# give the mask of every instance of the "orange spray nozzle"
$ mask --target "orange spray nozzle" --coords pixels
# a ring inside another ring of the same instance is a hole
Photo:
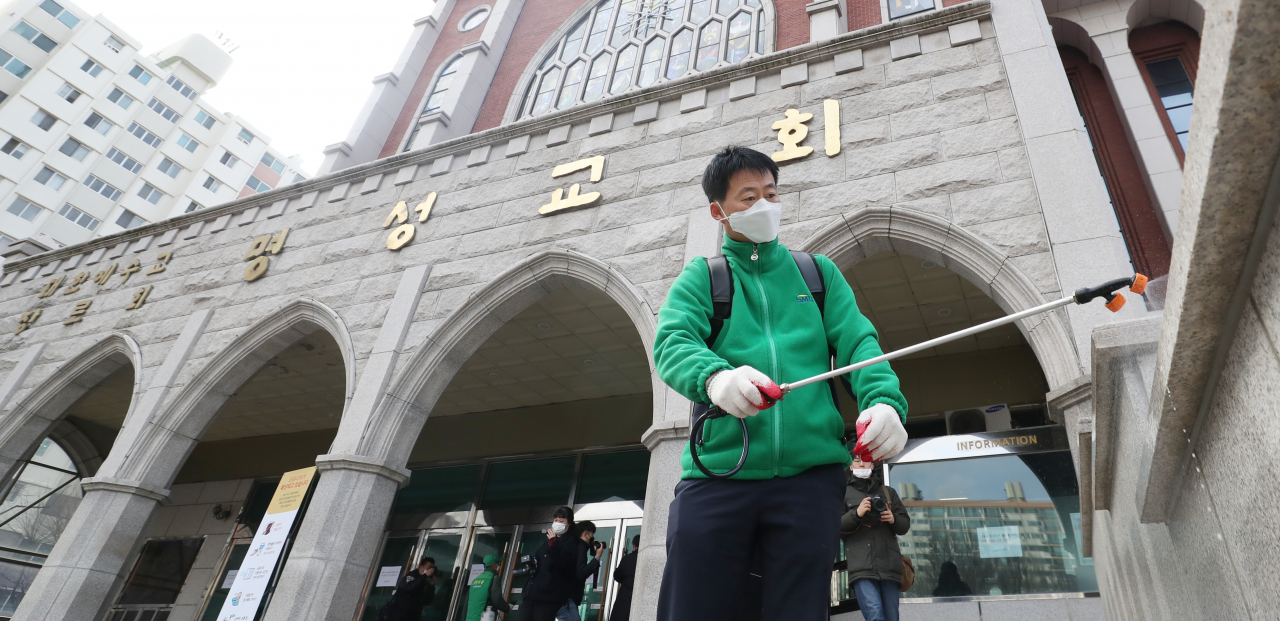
[[[1140,273],[1138,273],[1134,276],[1132,285],[1129,287],[1131,291],[1137,294],[1142,295],[1149,280],[1146,276]]]
[[[1112,312],[1118,312],[1123,307],[1126,302],[1126,300],[1122,294],[1116,293],[1112,299],[1105,304],[1105,307]]]

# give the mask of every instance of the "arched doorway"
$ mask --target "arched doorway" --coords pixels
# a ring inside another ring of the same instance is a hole
[[[595,521],[597,540],[608,544],[601,574],[588,582],[580,612],[584,619],[604,620],[612,607],[611,572],[641,530],[650,455],[639,440],[654,420],[653,379],[650,361],[651,323],[652,315],[617,272],[581,255],[555,252],[535,257],[485,288],[439,330],[436,343],[454,343],[451,347],[421,352],[410,367],[423,374],[437,363],[435,374],[403,379],[403,385],[417,385],[414,402],[430,413],[408,449],[409,482],[396,496],[374,567],[367,580],[359,618],[373,620],[390,597],[396,579],[422,557],[431,557],[441,572],[423,618],[454,621],[466,615],[468,587],[488,553],[503,554],[508,561],[499,579],[509,601],[519,606],[525,580],[518,559],[546,541],[552,513],[561,505],[574,506],[578,519]]]

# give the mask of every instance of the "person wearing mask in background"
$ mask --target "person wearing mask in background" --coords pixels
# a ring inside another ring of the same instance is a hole
[[[555,581],[562,586],[562,590],[568,600],[555,616],[558,621],[582,621],[578,610],[583,598],[586,579],[598,572],[604,545],[594,543],[596,527],[592,521],[578,522],[571,536],[562,544],[552,560],[552,571],[556,574]]]
[[[421,617],[423,608],[433,601],[438,577],[434,559],[430,557],[422,557],[416,570],[407,572],[398,582],[391,601],[380,614],[380,621],[418,621]]]
[[[862,613],[866,621],[898,621],[899,590],[903,577],[903,559],[896,537],[907,534],[910,527],[910,518],[896,491],[882,483],[881,469],[855,455],[850,470],[850,475],[845,494],[846,513],[842,517],[840,526],[846,554],[850,587],[855,593]],[[885,499],[886,511],[878,512],[872,508],[872,496]]]
[[[937,586],[931,594],[935,597],[949,597],[974,595],[972,590],[967,583],[962,580],[959,574],[957,565],[951,561],[945,561],[940,567],[940,572]]]
[[[563,505],[555,511],[551,527],[546,532],[547,539],[533,555],[536,569],[525,588],[520,607],[522,621],[550,621],[556,618],[557,613],[565,604],[568,595],[563,592],[563,587],[555,584],[552,568],[554,553],[558,551],[558,546],[567,539],[566,535],[575,527],[573,509]]]
[[[501,556],[494,554],[489,554],[482,559],[486,569],[470,584],[466,614],[466,621],[480,621],[487,605],[498,612],[510,613],[510,606],[503,596],[501,582],[498,578],[501,574],[503,560]]]
[[[830,371],[833,360],[840,367],[882,355],[874,325],[860,313],[852,290],[835,263],[822,255],[795,255],[777,241],[782,210],[777,165],[769,156],[745,147],[729,147],[712,158],[701,178],[710,216],[723,225],[722,249],[732,281],[731,316],[718,318],[711,290],[711,264],[701,256],[690,261],[672,284],[659,312],[653,349],[657,373],[664,383],[691,401],[712,404],[746,423],[751,442],[744,466],[730,480],[710,479],[694,467],[688,444],[683,450],[681,481],[676,485],[667,523],[667,558],[658,601],[657,621],[717,621],[733,618],[742,605],[753,561],[762,571],[760,614],[768,621],[825,621],[829,615],[829,584],[837,543],[848,454],[843,445],[844,422],[827,385],[820,383],[798,388],[783,398],[778,382],[796,381]],[[903,425],[908,408],[891,365],[882,362],[845,375],[858,402],[858,449],[870,459],[884,459],[900,452],[908,436]],[[737,464],[745,448],[739,420],[712,420],[704,427],[699,459],[713,472],[727,472]],[[821,312],[801,270],[812,267],[822,282],[824,303]],[[719,334],[712,340],[713,318],[721,319]]]
[[[615,600],[610,619],[612,621],[629,621],[629,615],[637,562],[640,536],[636,534],[632,541],[632,551],[620,560],[613,574],[613,578],[618,584]]]

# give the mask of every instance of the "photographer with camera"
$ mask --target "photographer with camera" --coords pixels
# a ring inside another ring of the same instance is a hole
[[[392,599],[379,613],[379,621],[418,621],[421,617],[423,608],[433,602],[438,578],[434,557],[422,557],[416,570],[407,572],[397,583]]]
[[[557,614],[557,621],[581,621],[578,609],[582,602],[586,580],[598,571],[605,546],[602,542],[594,541],[596,526],[590,521],[578,522],[573,536],[557,552],[552,562],[553,571],[565,585],[565,591],[568,601]]]
[[[845,494],[846,511],[841,520],[841,533],[845,549],[850,587],[855,593],[862,613],[866,621],[898,621],[899,592],[904,578],[904,562],[896,537],[907,534],[910,527],[910,518],[897,493],[890,487],[883,484],[882,470],[873,462],[865,461],[855,453]]]

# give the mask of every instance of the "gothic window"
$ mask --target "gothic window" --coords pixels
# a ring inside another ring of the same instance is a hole
[[[430,94],[427,99],[423,110],[423,114],[429,114],[438,111],[442,104],[444,96],[448,90],[456,73],[461,57],[460,55],[449,62],[437,78],[434,86]]]
[[[764,54],[767,49],[765,15],[762,0],[603,0],[578,20],[547,54],[530,79],[520,110],[520,117],[536,116],[550,111],[652,85],[662,80],[670,80]]]

